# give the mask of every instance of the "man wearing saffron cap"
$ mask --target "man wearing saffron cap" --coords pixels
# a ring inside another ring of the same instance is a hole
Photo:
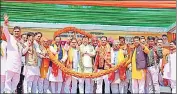
[[[112,46],[114,41],[115,40],[111,37],[108,38],[108,42],[110,46],[111,48]]]

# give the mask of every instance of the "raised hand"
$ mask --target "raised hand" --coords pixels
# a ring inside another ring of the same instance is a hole
[[[76,49],[79,50],[80,50],[80,48],[77,44],[76,46]]]
[[[8,25],[8,15],[6,14],[4,14],[4,24],[7,25]]]
[[[143,49],[145,49],[145,44],[144,46],[141,42],[140,44]]]

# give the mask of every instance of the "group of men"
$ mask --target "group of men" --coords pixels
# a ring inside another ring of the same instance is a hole
[[[16,93],[18,83],[22,84],[22,92],[27,93],[77,93],[77,89],[79,88],[79,93],[103,93],[103,89],[105,93],[127,93],[128,91],[132,93],[160,93],[160,85],[168,86],[172,88],[172,93],[176,93],[176,42],[174,41],[168,43],[167,36],[163,34],[162,38],[157,38],[150,36],[146,38],[142,36],[143,37],[136,36],[132,39],[132,43],[126,44],[125,42],[125,38],[120,36],[118,40],[115,40],[102,36],[99,40],[96,36],[91,39],[85,36],[80,39],[73,37],[64,43],[61,42],[61,36],[56,36],[51,45],[48,38],[42,37],[42,32],[35,32],[37,33],[29,32],[21,35],[21,28],[17,26],[14,27],[12,35],[8,32],[8,17],[5,15],[4,20],[3,32],[7,41],[1,39],[1,93]],[[56,59],[66,67],[74,71],[84,73],[90,73],[99,72],[113,67],[119,65],[119,69],[114,72],[97,78],[79,78],[66,74],[53,62],[50,59],[48,51],[52,52]],[[169,49],[165,48],[166,44],[170,46]],[[102,87],[104,81],[104,90]],[[21,73],[24,76],[20,76]],[[158,79],[162,78],[162,80]]]

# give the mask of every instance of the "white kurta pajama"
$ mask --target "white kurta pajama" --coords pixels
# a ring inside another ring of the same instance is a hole
[[[52,72],[52,67],[49,67],[49,80],[51,84],[51,92],[54,93],[61,93],[63,80],[62,73],[62,72],[59,68],[58,70],[58,74],[59,75],[55,76],[54,75]],[[57,51],[58,50],[53,47],[54,46],[50,46],[50,50],[53,54],[58,55],[59,51],[58,53]],[[61,60],[61,61],[65,62],[67,58],[67,54],[64,54],[63,52],[63,56]],[[56,87],[58,87],[57,89],[56,91]],[[57,55],[57,60],[58,58],[58,57]]]
[[[40,71],[39,66],[37,60],[37,55],[36,50],[34,44],[33,47],[31,45],[30,48],[26,54],[26,61],[25,68],[26,66],[25,70],[25,74],[27,83],[27,92],[30,93],[38,93],[37,89],[37,85],[40,74]],[[33,48],[33,53],[32,51]]]
[[[29,75],[29,73],[27,74],[27,70],[29,68],[27,65],[24,65],[23,74],[25,77],[24,76],[23,89],[24,89],[24,93],[27,93],[27,78],[28,78],[27,75]],[[40,58],[38,53],[41,52],[40,48],[39,48],[39,44],[36,42],[35,39],[33,43],[34,43],[34,46],[37,53],[37,62],[38,64],[37,65],[38,65],[38,67],[40,66],[41,63],[41,58]],[[22,62],[24,61],[25,62],[25,56],[22,57],[22,60],[24,60]],[[38,77],[37,84],[39,82],[39,78]],[[37,85],[37,88],[39,88],[39,86]],[[40,72],[39,72],[39,75],[40,75]],[[38,70],[38,68],[36,68]],[[36,78],[37,79],[37,77]],[[38,73],[37,74],[38,74]],[[38,89],[37,89],[38,90]],[[38,92],[38,91],[37,91]]]
[[[164,67],[164,74],[163,78],[169,79],[171,83],[172,93],[176,93],[176,52],[174,53],[169,55],[168,58],[168,62]]]
[[[84,80],[85,82],[85,93],[93,93],[93,91],[91,91],[91,89],[93,86],[93,82],[91,78],[79,78],[79,91],[80,93],[84,93]],[[92,69],[93,64],[93,60],[91,56],[85,55],[83,56],[81,56],[81,62],[79,62],[83,64],[82,68],[83,66],[84,70],[83,72],[86,73],[92,73],[93,71],[93,67]],[[86,53],[90,54],[94,56],[95,55],[95,51],[93,47],[94,46],[88,45],[86,45],[86,46],[82,44],[80,47],[80,52],[82,53]]]
[[[1,78],[1,84],[0,91],[1,89],[0,93],[3,93],[4,92],[5,82],[5,78],[6,66],[6,62],[7,64],[6,59],[6,52],[7,48],[6,50],[7,46],[7,42],[3,40],[1,40],[1,70],[0,74]]]
[[[119,93],[119,86],[120,80],[119,75],[117,71],[115,71],[115,78],[113,82],[111,84],[111,89],[112,93]],[[111,62],[114,66],[115,65],[118,63],[117,60],[118,56],[117,58],[118,54],[118,51],[113,51],[113,49],[111,49]]]
[[[5,90],[7,93],[14,92],[15,92],[15,91],[20,79],[21,68],[22,64],[21,59],[22,55],[26,53],[28,49],[28,45],[27,47],[23,49],[22,45],[16,40],[14,36],[9,33],[8,28],[7,26],[4,26],[3,30],[7,40],[7,64],[8,68],[7,66],[6,77],[5,86]]]
[[[116,71],[115,72],[115,78],[113,82],[111,83],[111,87],[112,93],[127,93],[128,85],[127,80],[123,81],[120,80],[119,73],[117,72],[120,70],[118,70]],[[113,48],[111,51],[111,63],[114,65],[116,65],[122,62],[118,62],[118,58],[121,58],[118,53],[120,52],[118,51],[113,51]]]
[[[64,93],[77,93],[77,81],[78,83],[77,79],[79,79],[73,76],[69,76],[65,81],[64,89]],[[73,61],[72,63],[73,67],[72,65],[72,70],[78,72],[79,56],[80,58],[79,53],[79,51],[77,49],[69,48],[72,49],[73,53],[72,51],[73,55],[72,54],[73,57]]]

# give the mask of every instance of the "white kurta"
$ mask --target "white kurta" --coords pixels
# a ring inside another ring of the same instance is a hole
[[[33,76],[40,76],[40,71],[39,66],[32,66],[26,65],[24,70],[25,70],[26,73],[25,74],[28,80],[28,77]],[[27,46],[27,43],[25,43],[25,46]],[[27,60],[26,63],[28,63]]]
[[[73,57],[74,55],[73,60],[73,69],[78,69],[79,61],[79,57],[80,59],[79,55],[79,51],[77,49],[73,49]]]
[[[92,57],[88,55],[84,55],[82,58],[82,62],[84,67],[88,68],[92,68],[93,64],[91,63],[93,62]],[[82,44],[80,47],[81,54],[82,53],[88,53],[92,55],[95,55],[95,51],[93,46],[89,45],[86,45],[86,46]]]
[[[170,54],[171,64],[171,69],[170,67],[171,71],[171,80],[176,80],[176,62],[177,64],[176,59],[176,52],[172,54]]]
[[[24,50],[21,44],[17,42],[17,41],[14,36],[9,33],[8,28],[7,26],[4,26],[3,30],[7,40],[7,54],[8,52],[7,57],[7,64],[8,68],[7,66],[7,72],[8,70],[13,72],[18,73],[20,74],[21,72],[21,67],[22,65],[21,60],[22,54],[26,53],[28,49],[28,45]]]
[[[118,59],[117,54],[118,56],[118,51],[114,51],[112,47],[111,49],[111,62],[114,66],[118,64]],[[112,81],[112,85],[114,83],[115,84],[116,83],[120,83],[120,80],[118,71],[116,69],[115,74],[115,78],[113,82]]]
[[[164,69],[164,73],[163,78],[174,80],[176,80],[176,52],[174,53],[169,55],[168,58],[168,62],[169,63],[165,64]]]
[[[2,40],[1,47],[2,52],[3,50],[3,56],[1,56],[1,74],[0,75],[5,75],[6,67],[6,62],[7,64],[6,59],[6,52],[7,42]]]
[[[49,81],[56,82],[63,82],[62,72],[59,68],[58,71],[58,75],[55,77],[52,73],[52,67],[49,67]]]

